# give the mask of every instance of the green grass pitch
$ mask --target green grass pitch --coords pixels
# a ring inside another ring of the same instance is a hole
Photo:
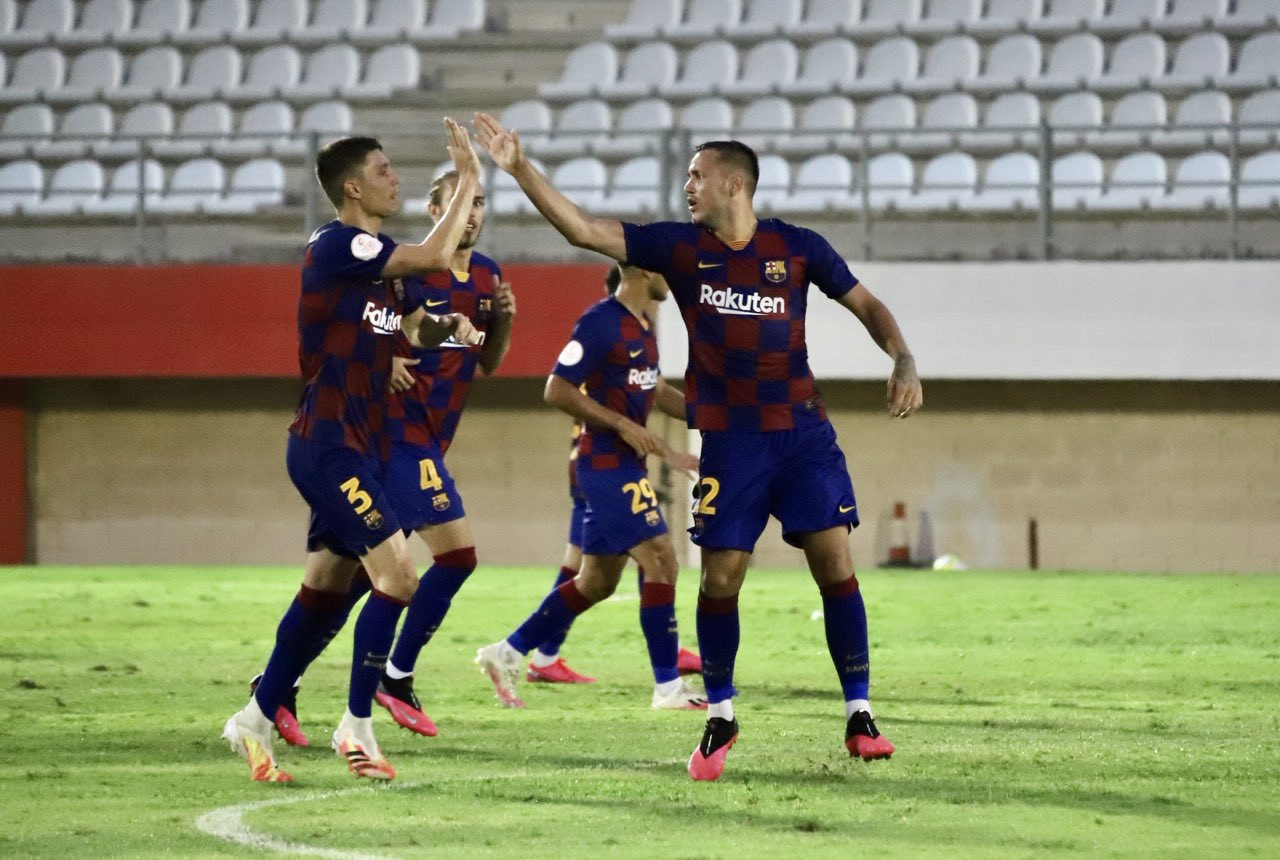
[[[1280,856],[1280,577],[869,571],[860,574],[871,623],[873,695],[880,727],[899,749],[890,762],[851,761],[843,748],[843,707],[823,638],[816,588],[800,571],[751,571],[741,602],[743,643],[738,662],[740,738],[720,783],[695,784],[684,765],[701,732],[702,714],[649,709],[650,682],[630,574],[616,597],[580,619],[564,651],[575,667],[602,680],[580,687],[523,686],[526,711],[503,710],[472,660],[476,648],[504,635],[534,607],[555,575],[550,567],[477,570],[419,666],[418,691],[443,732],[433,740],[408,734],[375,707],[381,744],[400,774],[389,787],[357,783],[326,744],[344,704],[351,638],[344,633],[314,667],[300,697],[301,721],[314,743],[310,749],[276,748],[295,784],[256,785],[219,737],[222,722],[246,700],[246,682],[266,658],[278,617],[297,587],[299,570],[275,568],[0,568],[0,857],[308,856],[465,857],[805,857]],[[693,574],[678,589],[683,640],[693,643]]]

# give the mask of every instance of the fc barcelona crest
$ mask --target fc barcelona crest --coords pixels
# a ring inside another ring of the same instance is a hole
[[[439,493],[433,497],[432,502],[433,508],[440,513],[446,510],[450,507],[450,499],[446,493]]]
[[[384,520],[383,515],[375,508],[365,514],[363,519],[367,527],[371,530],[377,530],[382,527]]]
[[[764,275],[767,280],[774,283],[784,283],[788,278],[787,261],[782,259],[768,260],[764,262]]]

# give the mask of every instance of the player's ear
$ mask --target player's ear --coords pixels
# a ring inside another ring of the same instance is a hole
[[[346,178],[343,183],[344,193],[347,198],[360,199],[362,195],[359,181],[357,177],[354,176]]]

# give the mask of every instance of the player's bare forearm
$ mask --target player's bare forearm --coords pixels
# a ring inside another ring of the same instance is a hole
[[[655,395],[655,403],[662,412],[668,416],[682,421],[686,420],[687,415],[686,406],[686,400],[681,390],[667,383],[665,379],[659,379]]]
[[[544,390],[544,402],[560,410],[573,417],[594,425],[608,427],[617,430],[626,417],[601,405],[584,394],[579,388],[560,376],[551,373]]]
[[[460,176],[453,194],[445,211],[423,242],[415,245],[401,244],[396,247],[383,270],[385,278],[447,270],[465,232],[467,222],[478,187],[478,181],[475,175]]]
[[[479,365],[486,375],[491,375],[498,369],[509,350],[512,327],[512,320],[498,317],[488,330],[478,360]]]
[[[906,418],[923,406],[923,391],[914,358],[894,317],[885,304],[872,295],[861,283],[839,299],[862,323],[872,338],[895,362],[888,382],[886,398],[890,414],[898,418]]]

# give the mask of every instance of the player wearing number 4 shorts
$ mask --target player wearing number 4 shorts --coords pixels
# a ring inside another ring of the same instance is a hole
[[[808,365],[805,324],[809,284],[851,312],[895,363],[888,385],[890,415],[904,419],[922,405],[923,395],[913,359],[890,311],[855,278],[828,242],[816,233],[777,220],[757,218],[751,201],[760,175],[756,153],[739,141],[711,141],[695,147],[684,188],[691,221],[637,225],[591,216],[554,188],[523,152],[518,133],[506,130],[491,115],[476,115],[477,138],[501,168],[511,174],[536,207],[571,243],[664,275],[680,309],[690,344],[685,390],[689,425],[702,432],[703,447],[693,538],[703,549],[703,575],[697,618],[699,643],[709,703],[707,725],[687,767],[694,780],[717,780],[739,732],[733,709],[733,670],[739,643],[738,596],[754,546],[770,516],[780,519],[787,542],[802,549],[823,598],[827,643],[844,696],[845,743],[850,755],[865,759],[888,758],[894,747],[877,730],[868,700],[869,666],[865,610],[848,547],[848,530],[857,523],[857,510],[848,473]]]
[[[582,315],[548,380],[545,401],[584,422],[574,462],[577,486],[585,502],[581,532],[582,564],[576,576],[552,590],[534,613],[507,638],[478,650],[477,661],[493,683],[499,702],[508,707],[524,707],[516,689],[525,654],[550,639],[561,639],[576,617],[613,593],[629,556],[642,568],[641,621],[655,680],[651,706],[666,709],[704,709],[707,702],[680,678],[674,599],[677,565],[672,541],[647,475],[645,456],[658,453],[676,468],[689,469],[697,463],[690,455],[673,452],[644,426],[653,403],[674,417],[683,414],[683,395],[660,378],[657,366],[657,342],[645,307],[667,296],[667,284],[658,274],[623,266],[616,294],[597,303]]]

